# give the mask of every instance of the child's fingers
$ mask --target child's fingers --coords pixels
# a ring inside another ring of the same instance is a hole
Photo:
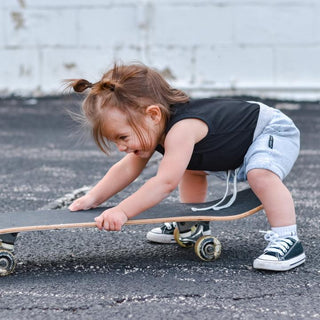
[[[71,211],[87,210],[93,207],[85,198],[80,198],[76,200],[67,208]]]
[[[99,215],[101,216],[95,218],[96,224],[97,224],[97,228],[100,230],[115,231],[119,230],[115,225],[115,224],[112,220],[110,221],[107,219],[102,215]]]
[[[76,201],[74,202],[67,208],[71,211],[75,211],[80,210],[80,207],[78,202]]]
[[[77,200],[75,201],[69,206],[69,210],[73,211],[86,210],[87,210],[85,203],[81,200]]]
[[[99,216],[94,219],[96,221],[96,225],[99,230],[116,231],[121,231],[121,228],[126,221],[128,219],[125,219],[125,221],[119,217],[119,212],[113,212],[109,210],[105,211]]]
[[[122,224],[120,223],[122,222],[117,221],[114,226],[114,231],[121,231]]]
[[[96,223],[97,228],[100,230],[102,230],[104,227],[106,223],[105,223],[103,218],[101,214],[100,216],[99,216],[94,219]]]

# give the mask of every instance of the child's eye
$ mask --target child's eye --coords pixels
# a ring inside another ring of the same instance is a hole
[[[127,139],[127,136],[120,136],[119,139],[123,141]]]

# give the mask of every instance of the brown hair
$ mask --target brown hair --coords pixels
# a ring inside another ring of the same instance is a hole
[[[172,88],[164,78],[156,71],[142,64],[120,65],[114,64],[113,68],[105,73],[99,82],[91,83],[84,79],[77,79],[67,80],[68,86],[73,88],[77,92],[82,92],[89,88],[92,89],[87,95],[82,105],[82,111],[85,122],[89,123],[91,128],[93,137],[96,143],[101,150],[106,153],[109,149],[107,138],[102,134],[103,118],[102,113],[112,107],[116,108],[123,112],[127,117],[128,122],[138,136],[143,146],[146,146],[146,142],[139,128],[142,124],[140,115],[145,113],[146,108],[153,104],[159,106],[163,117],[167,123],[170,116],[170,105],[181,103],[185,103],[189,101],[189,97],[182,91]]]

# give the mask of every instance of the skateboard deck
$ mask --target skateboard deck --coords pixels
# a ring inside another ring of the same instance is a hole
[[[156,205],[135,217],[127,221],[126,225],[146,224],[150,224],[166,222],[208,221],[221,221],[234,220],[246,217],[255,213],[262,209],[261,203],[250,188],[238,192],[236,200],[230,207],[216,211],[211,209],[203,211],[193,211],[192,208],[203,208],[211,206],[219,202],[220,199],[201,204],[185,204],[181,203],[163,204]],[[84,211],[76,211],[72,212],[67,209],[51,210],[44,210],[8,213],[0,213],[0,234],[42,230],[96,227],[96,223],[94,222],[94,218],[102,213],[108,207],[99,207],[97,208]],[[231,196],[229,196],[225,200],[227,203]]]
[[[221,251],[221,243],[217,238],[204,234],[205,221],[224,221],[240,219],[251,215],[263,209],[262,205],[251,189],[246,189],[237,193],[237,197],[234,203],[229,207],[217,211],[210,209],[199,211],[193,211],[194,208],[198,209],[210,207],[220,202],[220,199],[202,204],[183,204],[179,203],[167,204],[160,204],[127,221],[126,225],[149,224],[167,222],[197,222],[187,236],[180,237],[179,224],[174,233],[174,239],[181,247],[189,247],[194,246],[195,253],[201,259],[205,261],[209,261],[217,259],[220,255]],[[0,276],[5,276],[10,274],[14,271],[16,264],[14,253],[14,244],[16,233],[22,232],[42,230],[96,227],[94,218],[102,213],[108,207],[99,207],[92,210],[71,212],[67,209],[55,210],[45,210],[9,213],[0,213]],[[222,205],[230,200],[231,196],[229,196],[223,201]],[[9,237],[10,241],[4,240]]]

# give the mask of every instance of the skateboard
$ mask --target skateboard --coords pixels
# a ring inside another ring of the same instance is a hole
[[[203,226],[208,221],[224,221],[240,219],[251,215],[263,209],[262,204],[250,188],[237,192],[237,198],[230,207],[219,210],[207,209],[222,201],[220,199],[200,204],[187,204],[181,203],[163,204],[159,204],[147,210],[135,217],[127,221],[126,225],[153,224],[167,222],[177,222],[178,227],[176,228],[174,233],[176,242],[183,247],[189,247],[194,246],[195,253],[201,260],[210,261],[219,257],[221,250],[221,245],[219,240],[214,237],[203,235]],[[99,207],[91,210],[71,212],[67,209],[30,211],[24,212],[0,213],[0,276],[4,276],[13,272],[15,268],[16,262],[14,254],[14,242],[16,233],[32,231],[77,228],[84,228],[97,227],[94,218],[102,213],[108,207]],[[187,237],[180,237],[180,232],[183,228],[183,224],[194,222],[191,235]],[[228,196],[224,201],[224,203],[228,202],[232,196]],[[11,241],[5,241],[11,237]]]

